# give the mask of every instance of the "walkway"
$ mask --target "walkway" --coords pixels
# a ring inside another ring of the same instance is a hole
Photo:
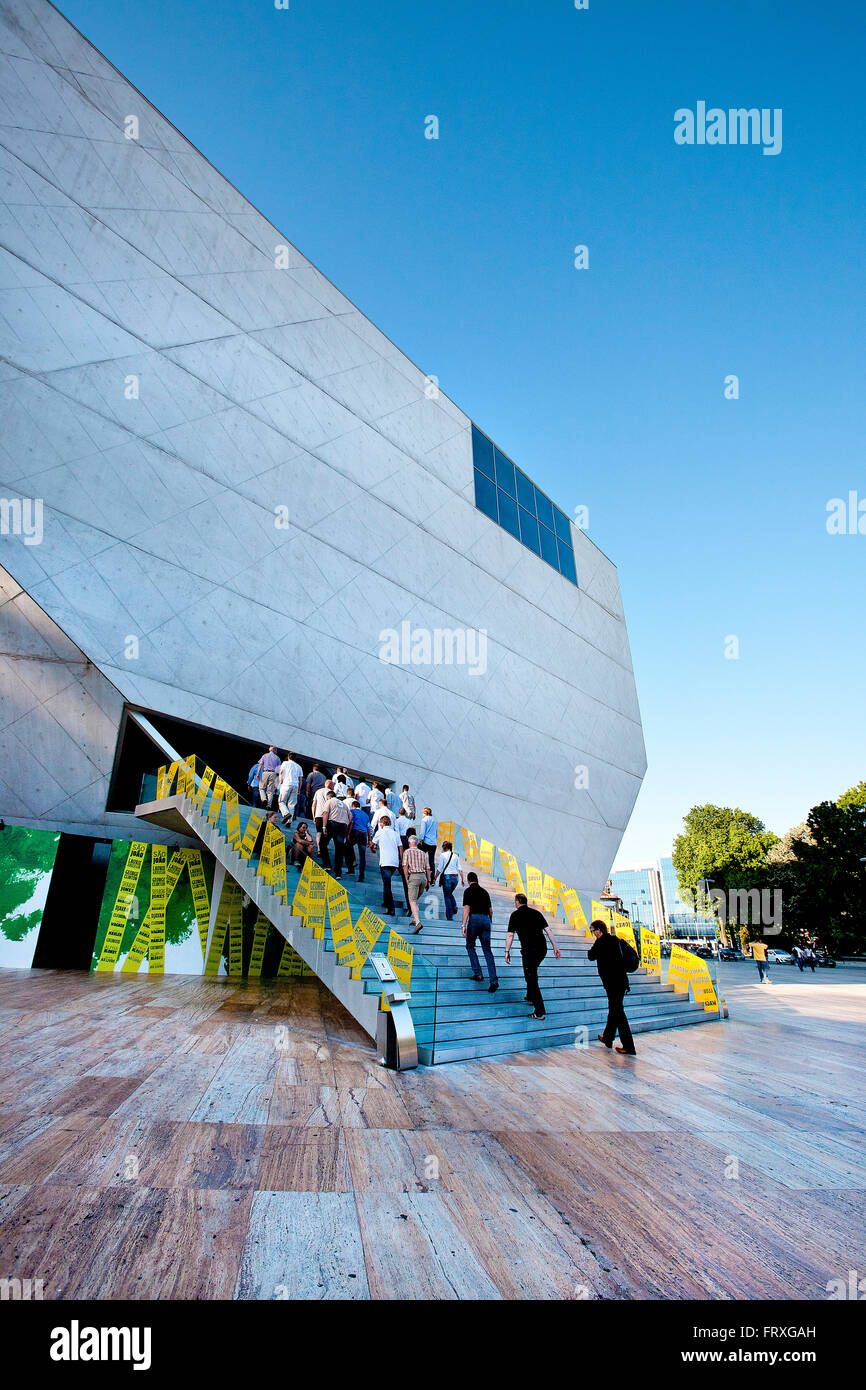
[[[863,1036],[866,972],[852,967],[805,977],[778,967],[773,989],[759,989],[749,964],[722,967],[731,1021],[642,1037],[636,1062],[592,1050],[558,1049],[396,1075],[377,1067],[369,1041],[316,980],[242,985],[197,977],[125,978],[31,971],[0,974],[0,1223],[0,1275],[44,1279],[46,1297],[257,1298],[826,1298],[826,1283],[862,1266],[866,1111]]]

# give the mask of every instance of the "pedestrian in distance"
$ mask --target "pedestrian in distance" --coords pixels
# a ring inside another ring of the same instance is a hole
[[[312,799],[311,812],[315,825],[317,845],[320,861],[323,867],[330,868],[330,860],[324,828],[324,811],[327,804],[332,787],[330,781],[324,781],[318,787]]]
[[[438,822],[432,817],[432,811],[430,807],[424,807],[421,819],[417,826],[418,843],[420,847],[428,856],[431,882],[435,881],[436,873],[436,868],[435,864],[438,835]]]
[[[630,989],[623,947],[627,946],[631,953],[634,949],[610,933],[606,922],[596,918],[590,925],[595,941],[588,953],[588,958],[595,962],[608,1002],[608,1014],[604,1032],[597,1037],[610,1051],[618,1031],[620,1040],[616,1050],[625,1055],[636,1056],[633,1039],[623,1006],[624,996]]]
[[[392,881],[394,873],[399,871],[402,850],[399,839],[391,823],[390,815],[384,813],[371,837],[371,849],[378,854],[379,868],[383,886],[382,911],[393,918],[395,911],[392,890]]]
[[[296,809],[300,784],[303,777],[303,769],[296,761],[294,753],[290,752],[279,768],[279,780],[278,803],[284,824],[289,824],[294,817]]]
[[[458,908],[454,895],[458,882],[465,885],[465,881],[460,857],[454,852],[452,842],[445,840],[435,863],[435,871],[436,881],[442,886],[446,917],[446,920],[451,921],[456,917]]]
[[[423,927],[419,917],[418,902],[421,896],[428,890],[430,883],[429,862],[425,853],[417,844],[417,836],[410,832],[403,856],[403,867],[412,919],[415,929],[414,934],[419,934]]]
[[[301,870],[307,858],[315,859],[316,853],[316,846],[305,820],[300,820],[294,832],[291,854],[292,863]]]
[[[270,746],[268,750],[260,757],[257,767],[259,778],[259,795],[261,803],[271,810],[278,783],[278,775],[281,765],[281,761],[274,746]]]
[[[357,795],[348,803],[352,820],[349,841],[352,851],[357,850],[359,871],[357,881],[361,883],[365,883],[366,853],[370,840],[370,818],[364,806],[360,805]]]
[[[322,816],[323,832],[325,843],[334,845],[334,876],[339,879],[342,875],[346,843],[352,818],[343,798],[339,799],[334,789],[330,789]]]
[[[477,874],[471,871],[467,875],[468,882],[463,894],[463,913],[462,930],[474,980],[482,982],[483,978],[476,950],[476,942],[480,942],[487,966],[489,982],[488,992],[497,992],[499,985],[496,965],[491,946],[492,906],[488,892],[479,884]]]
[[[540,911],[528,906],[526,894],[515,894],[515,910],[510,914],[505,943],[505,964],[510,965],[511,945],[516,934],[520,942],[522,963],[526,985],[525,1001],[533,1004],[533,1012],[529,1017],[535,1020],[543,1020],[546,1016],[545,1006],[538,981],[538,969],[547,954],[547,941],[551,945],[555,959],[559,960],[562,954],[554,940],[547,922]]]
[[[401,810],[396,817],[396,829],[404,849],[408,847],[408,839],[410,832],[415,834],[415,827],[413,821],[406,815],[405,811]]]
[[[769,971],[769,966],[767,960],[767,947],[765,943],[760,941],[753,941],[751,944],[752,956],[756,963],[759,976],[759,983],[763,983],[770,984]]]

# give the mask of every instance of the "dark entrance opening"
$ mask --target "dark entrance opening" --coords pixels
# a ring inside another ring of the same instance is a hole
[[[33,959],[33,966],[37,968],[90,970],[99,916],[105,886],[111,842],[62,832],[60,838]]]
[[[268,746],[260,740],[254,741],[138,707],[137,711],[145,716],[176,751],[183,757],[194,754],[201,758],[245,798],[249,799],[247,779],[250,770]],[[132,812],[140,800],[142,777],[154,772],[165,760],[160,751],[129,715],[127,710],[122,721],[107,804],[107,811]],[[335,766],[333,762],[321,758],[313,751],[299,747],[289,750],[283,745],[277,745],[280,756],[291,750],[306,775],[316,761],[325,775],[330,775]],[[368,781],[377,780],[381,788],[390,785],[394,779],[370,768],[354,768],[347,764],[347,770],[356,782],[363,775]]]

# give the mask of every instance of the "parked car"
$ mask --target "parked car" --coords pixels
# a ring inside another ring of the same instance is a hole
[[[837,964],[836,960],[829,954],[817,954],[817,965],[820,967],[831,968],[835,968]]]
[[[778,949],[769,949],[767,952],[767,964],[794,964],[794,957],[789,953]]]
[[[709,946],[697,946],[692,949],[692,953],[703,959],[714,959],[714,952]]]
[[[719,959],[723,961],[741,961],[745,960],[745,955],[741,949],[730,947],[721,947],[719,954]]]

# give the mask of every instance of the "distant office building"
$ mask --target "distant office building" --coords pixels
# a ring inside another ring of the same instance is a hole
[[[665,918],[659,871],[653,867],[636,869],[620,870],[611,874],[610,883],[611,894],[621,899],[623,911],[627,913],[633,922],[651,928],[659,933],[663,931]]]
[[[659,864],[664,905],[665,920],[670,926],[672,934],[676,936],[699,936],[715,938],[716,934],[716,922],[708,915],[698,915],[691,905],[683,901],[680,895],[678,879],[671,856],[660,858]]]

